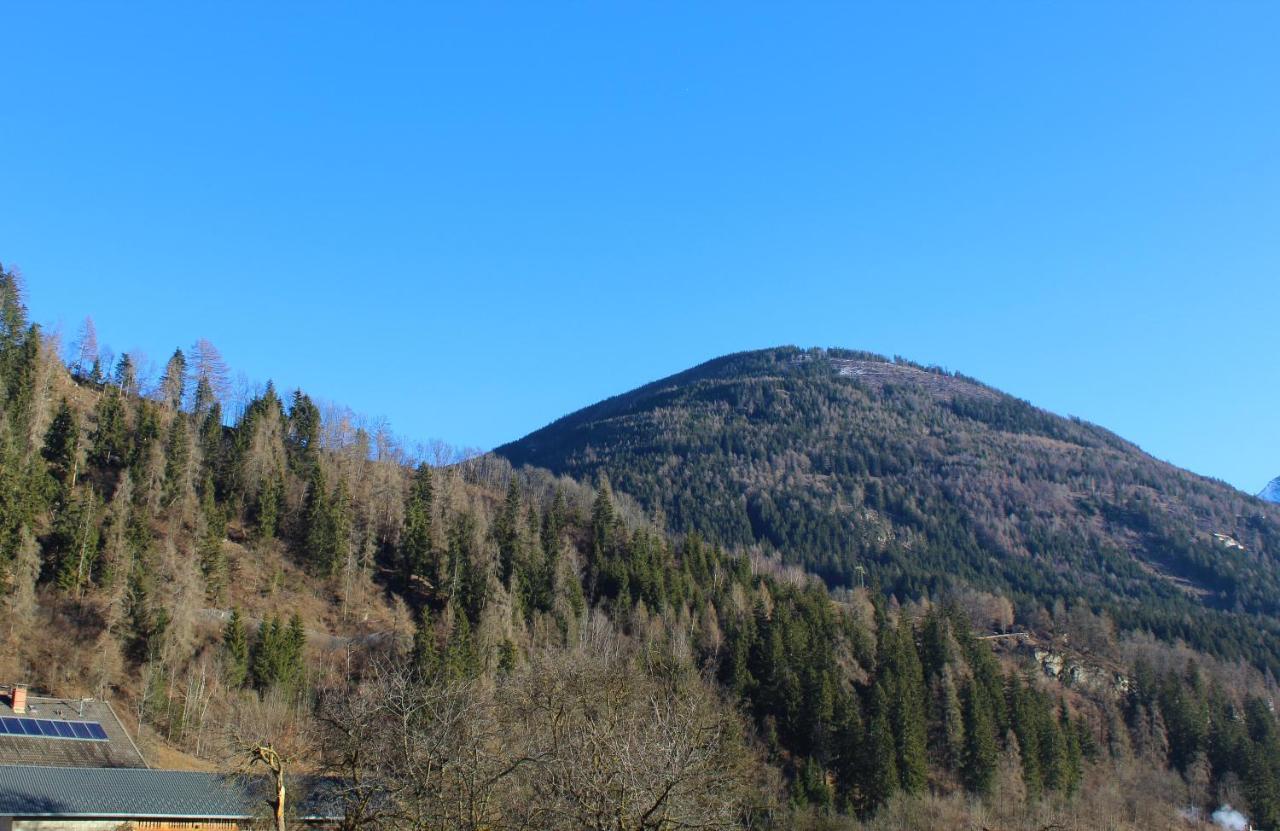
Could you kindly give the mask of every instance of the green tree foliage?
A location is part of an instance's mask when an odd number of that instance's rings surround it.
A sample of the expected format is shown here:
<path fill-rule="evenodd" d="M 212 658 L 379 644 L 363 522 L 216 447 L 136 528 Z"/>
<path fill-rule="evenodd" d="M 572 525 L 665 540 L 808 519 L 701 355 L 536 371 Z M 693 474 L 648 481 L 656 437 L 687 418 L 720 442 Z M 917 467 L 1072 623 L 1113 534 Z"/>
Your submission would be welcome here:
<path fill-rule="evenodd" d="M 250 667 L 250 650 L 247 633 L 242 616 L 237 608 L 233 608 L 223 634 L 224 672 L 224 680 L 232 689 L 244 686 L 249 679 Z"/>
<path fill-rule="evenodd" d="M 45 435 L 42 455 L 48 466 L 48 472 L 57 492 L 65 494 L 74 488 L 79 466 L 80 430 L 78 420 L 64 397 Z"/>
<path fill-rule="evenodd" d="M 321 421 L 319 410 L 309 397 L 300 390 L 294 392 L 288 417 L 286 446 L 288 451 L 289 462 L 293 471 L 302 476 L 307 476 L 318 463 L 320 444 L 319 440 Z"/>
<path fill-rule="evenodd" d="M 164 497 L 166 504 L 172 505 L 181 499 L 186 490 L 191 472 L 191 447 L 187 419 L 180 414 L 173 417 L 169 427 L 165 448 Z"/>
<path fill-rule="evenodd" d="M 437 634 L 429 609 L 424 609 L 415 630 L 412 654 L 412 663 L 420 678 L 427 679 L 434 678 L 441 669 L 441 656 L 437 641 Z"/>
<path fill-rule="evenodd" d="M 434 591 L 441 587 L 432 535 L 433 486 L 431 468 L 425 462 L 419 464 L 414 473 L 404 507 L 404 524 L 400 542 L 400 561 L 406 582 L 418 581 Z"/>
<path fill-rule="evenodd" d="M 580 411 L 497 451 L 517 467 L 528 464 L 583 479 L 602 477 L 681 533 L 697 532 L 730 547 L 757 546 L 820 576 L 832 586 L 858 586 L 860 566 L 870 581 L 902 599 L 941 596 L 958 583 L 1012 598 L 1023 620 L 1056 604 L 1083 601 L 1106 612 L 1121 630 L 1143 630 L 1231 661 L 1244 658 L 1280 676 L 1280 519 L 1228 486 L 1176 471 L 1099 427 L 1053 415 L 960 375 L 866 353 L 782 348 L 727 356 Z M 587 586 L 593 599 L 597 558 L 609 541 L 607 516 L 593 514 Z M 1206 529 L 1231 534 L 1251 555 L 1230 557 Z M 1074 494 L 1041 511 L 1047 493 Z M 954 476 L 956 459 L 968 460 L 964 476 Z M 1188 594 L 1169 576 L 1197 587 Z M 1159 574 L 1143 566 L 1160 562 Z"/>
<path fill-rule="evenodd" d="M 149 552 L 143 551 L 135 558 L 129 575 L 126 599 L 128 622 L 128 651 L 131 658 L 139 663 L 155 661 L 162 651 L 170 620 L 169 611 L 156 600 L 155 570 L 150 567 Z M 139 530 L 135 527 L 131 532 L 136 536 Z"/>
<path fill-rule="evenodd" d="M 987 690 L 971 678 L 965 686 L 963 699 L 964 711 L 964 731 L 965 741 L 963 763 L 961 768 L 966 788 L 977 794 L 986 794 L 990 792 L 998 765 L 998 748 L 996 740 L 994 721 L 991 714 L 991 699 Z"/>
<path fill-rule="evenodd" d="M 270 476 L 263 480 L 254 507 L 254 521 L 259 539 L 268 540 L 277 536 L 283 506 L 285 483 L 282 475 L 278 472 L 273 472 Z"/>
<path fill-rule="evenodd" d="M 78 595 L 85 586 L 93 580 L 99 553 L 99 545 L 101 501 L 91 487 L 81 487 L 58 505 L 47 550 L 51 556 L 49 564 L 54 580 L 62 590 Z"/>
<path fill-rule="evenodd" d="M 303 679 L 306 638 L 301 618 L 295 613 L 286 623 L 277 616 L 272 616 L 261 622 L 252 653 L 252 673 L 255 686 L 262 691 L 277 687 L 293 688 Z"/>
<path fill-rule="evenodd" d="M 316 464 L 311 470 L 303 514 L 303 531 L 302 538 L 303 556 L 315 573 L 326 576 L 333 575 L 348 554 L 350 529 L 349 500 L 345 483 L 340 481 L 335 491 L 330 493 L 322 467 Z"/>
<path fill-rule="evenodd" d="M 479 560 L 476 519 L 470 512 L 463 512 L 456 515 L 450 527 L 448 537 L 447 567 L 448 593 L 449 600 L 457 610 L 472 621 L 477 621 L 486 601 L 486 574 Z"/>
<path fill-rule="evenodd" d="M 117 387 L 109 386 L 101 397 L 94 416 L 95 426 L 91 435 L 90 461 L 97 467 L 108 470 L 117 468 L 127 462 L 130 456 L 129 435 L 123 398 Z"/>
<path fill-rule="evenodd" d="M 182 407 L 186 388 L 187 362 L 184 352 L 179 348 L 173 354 L 167 363 L 161 381 L 159 392 L 161 400 L 166 406 L 176 412 Z"/>
<path fill-rule="evenodd" d="M 453 625 L 449 635 L 444 656 L 443 667 L 445 675 L 449 680 L 457 681 L 473 679 L 481 673 L 482 665 L 478 648 L 473 635 L 471 625 L 467 615 L 455 607 L 453 617 Z"/>
<path fill-rule="evenodd" d="M 222 600 L 227 586 L 228 572 L 228 564 L 223 544 L 226 533 L 227 520 L 223 508 L 217 504 L 213 497 L 213 487 L 206 486 L 201 500 L 203 528 L 199 535 L 198 548 L 198 556 L 201 569 L 205 579 L 206 592 L 210 600 L 216 603 Z"/>
<path fill-rule="evenodd" d="M 519 529 L 521 498 L 520 489 L 516 479 L 513 475 L 509 482 L 506 497 L 495 521 L 494 534 L 499 553 L 498 573 L 499 579 L 505 587 L 510 588 L 517 564 L 522 560 L 520 528 Z"/>
<path fill-rule="evenodd" d="M 879 669 L 881 679 L 890 698 L 892 728 L 897 741 L 897 765 L 902 789 L 909 793 L 921 790 L 927 781 L 927 743 L 924 698 L 923 671 L 919 658 L 910 621 L 906 616 L 902 616 L 897 631 L 883 630 L 881 635 Z"/>
<path fill-rule="evenodd" d="M 900 787 L 901 777 L 897 766 L 898 748 L 892 728 L 892 706 L 884 685 L 879 683 L 872 689 L 871 716 L 867 737 L 869 757 L 869 767 L 864 792 L 864 811 L 869 812 L 884 804 Z"/>

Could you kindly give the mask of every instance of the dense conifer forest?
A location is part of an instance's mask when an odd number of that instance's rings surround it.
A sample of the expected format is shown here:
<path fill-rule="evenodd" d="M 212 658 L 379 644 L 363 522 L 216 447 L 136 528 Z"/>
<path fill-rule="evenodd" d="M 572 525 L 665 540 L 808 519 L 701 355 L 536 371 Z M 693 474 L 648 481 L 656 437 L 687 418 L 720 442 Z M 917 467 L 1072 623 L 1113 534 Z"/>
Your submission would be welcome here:
<path fill-rule="evenodd" d="M 234 769 L 271 754 L 290 769 L 338 776 L 348 828 L 457 829 L 905 828 L 1160 828 L 1194 824 L 1225 802 L 1247 811 L 1259 828 L 1280 829 L 1280 732 L 1274 711 L 1274 623 L 1280 514 L 1222 486 L 1160 464 L 1100 428 L 1051 416 L 958 376 L 858 354 L 781 350 L 731 357 L 599 405 L 491 455 L 406 445 L 382 424 L 269 383 L 236 390 L 214 345 L 199 339 L 150 373 L 138 355 L 105 356 L 89 323 L 67 344 L 31 324 L 15 271 L 0 270 L 0 676 L 59 694 L 113 699 L 154 765 Z M 1045 672 L 1054 657 L 1074 671 Z"/>
<path fill-rule="evenodd" d="M 727 356 L 583 410 L 496 451 L 517 465 L 530 464 L 580 478 L 602 471 L 676 532 L 697 531 L 726 545 L 778 555 L 837 586 L 856 586 L 864 576 L 897 597 L 940 597 L 960 584 L 999 593 L 1013 600 L 1019 621 L 1045 626 L 1058 605 L 1105 611 L 1122 630 L 1149 632 L 1228 660 L 1244 659 L 1272 673 L 1280 672 L 1280 511 L 1235 489 L 1159 462 L 1112 433 L 1078 420 L 1058 417 L 957 374 L 864 353 L 786 348 Z"/>

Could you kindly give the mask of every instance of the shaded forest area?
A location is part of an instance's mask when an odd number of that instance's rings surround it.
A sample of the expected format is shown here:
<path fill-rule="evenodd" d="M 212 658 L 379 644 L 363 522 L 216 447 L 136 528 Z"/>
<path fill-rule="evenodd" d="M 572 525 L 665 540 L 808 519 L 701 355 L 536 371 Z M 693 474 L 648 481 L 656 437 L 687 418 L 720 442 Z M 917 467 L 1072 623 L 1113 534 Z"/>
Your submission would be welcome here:
<path fill-rule="evenodd" d="M 532 828 L 665 829 L 680 828 L 1165 827 L 1228 802 L 1247 810 L 1259 828 L 1280 828 L 1280 745 L 1269 677 L 1252 665 L 1115 634 L 1122 607 L 1081 605 L 1077 593 L 1033 595 L 1026 586 L 1002 595 L 1013 571 L 963 586 L 936 582 L 931 569 L 964 576 L 966 537 L 926 544 L 931 513 L 909 539 L 876 507 L 865 515 L 891 532 L 877 558 L 866 559 L 872 589 L 852 588 L 784 537 L 760 550 L 756 534 L 708 526 L 675 536 L 665 526 L 712 492 L 673 497 L 665 518 L 647 513 L 643 473 L 660 459 L 633 450 L 637 473 L 606 463 L 607 475 L 577 480 L 486 456 L 444 464 L 408 450 L 387 431 L 295 391 L 284 396 L 267 383 L 228 413 L 227 371 L 210 343 L 175 352 L 156 379 L 143 379 L 129 354 L 105 366 L 88 329 L 66 350 L 29 322 L 14 272 L 0 270 L 0 601 L 4 607 L 0 674 L 63 694 L 95 694 L 119 701 L 153 764 L 231 768 L 243 763 L 247 738 L 267 742 L 280 765 L 340 776 L 347 828 L 460 829 Z M 1012 625 L 1015 619 L 1125 667 L 1125 685 L 1099 692 L 1066 687 L 983 637 L 995 620 Z M 1122 441 L 1075 424 L 1072 436 L 1103 453 L 1130 453 Z M 786 407 L 813 407 L 815 424 L 831 412 L 789 390 Z M 609 482 L 635 482 L 638 503 Z M 786 359 L 803 378 L 823 370 Z M 1252 552 L 1260 539 L 1230 525 Z M 693 464 L 689 482 L 709 471 Z"/>

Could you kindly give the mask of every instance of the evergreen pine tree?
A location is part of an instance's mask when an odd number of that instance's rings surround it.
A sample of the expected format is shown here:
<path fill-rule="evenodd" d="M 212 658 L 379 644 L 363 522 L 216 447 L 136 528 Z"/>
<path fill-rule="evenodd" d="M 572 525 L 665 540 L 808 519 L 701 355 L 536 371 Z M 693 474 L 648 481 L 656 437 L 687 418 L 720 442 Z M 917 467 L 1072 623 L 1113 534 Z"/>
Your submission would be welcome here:
<path fill-rule="evenodd" d="M 128 448 L 128 435 L 125 418 L 124 404 L 117 389 L 109 387 L 102 395 L 95 412 L 95 428 L 91 435 L 90 461 L 95 465 L 102 468 L 110 468 L 117 467 L 125 463 L 129 457 Z"/>
<path fill-rule="evenodd" d="M 937 695 L 939 710 L 943 753 L 941 755 L 946 766 L 953 771 L 959 770 L 964 763 L 965 749 L 965 720 L 959 694 L 950 665 L 944 665 L 942 671 L 938 674 Z"/>
<path fill-rule="evenodd" d="M 325 475 L 322 467 L 317 464 L 310 468 L 310 479 L 303 508 L 303 557 L 313 570 L 319 573 L 327 574 L 330 567 L 333 553 L 337 546 L 332 510 Z"/>
<path fill-rule="evenodd" d="M 1058 727 L 1063 749 L 1063 762 L 1058 788 L 1068 795 L 1073 795 L 1078 789 L 1082 777 L 1083 767 L 1079 725 L 1071 720 L 1065 701 L 1060 703 Z"/>
<path fill-rule="evenodd" d="M 843 694 L 838 696 L 834 710 L 834 765 L 840 792 L 842 809 L 855 808 L 858 797 L 858 788 L 862 785 L 867 749 L 867 739 L 857 699 L 854 695 Z"/>
<path fill-rule="evenodd" d="M 329 506 L 332 546 L 325 554 L 323 565 L 327 575 L 335 574 L 347 560 L 351 547 L 352 526 L 350 493 L 345 478 L 339 478 L 337 487 Z"/>
<path fill-rule="evenodd" d="M 521 559 L 519 549 L 520 540 L 519 525 L 520 493 L 518 482 L 513 474 L 509 481 L 506 497 L 495 521 L 495 535 L 498 548 L 499 562 L 499 577 L 504 587 L 510 589 L 512 577 L 517 562 Z"/>
<path fill-rule="evenodd" d="M 187 371 L 187 364 L 185 355 L 181 349 L 176 349 L 166 365 L 159 392 L 161 401 L 169 408 L 176 412 L 181 409 L 184 397 Z"/>
<path fill-rule="evenodd" d="M 61 504 L 54 520 L 54 530 L 51 536 L 50 548 L 53 559 L 54 578 L 60 589 L 78 596 L 84 587 L 91 581 L 99 554 L 99 544 L 101 501 L 92 487 L 78 488 L 68 501 Z"/>
<path fill-rule="evenodd" d="M 248 677 L 250 656 L 248 640 L 242 616 L 237 608 L 233 608 L 223 634 L 223 645 L 225 658 L 224 673 L 226 684 L 233 688 L 243 687 Z"/>
<path fill-rule="evenodd" d="M 585 580 L 592 597 L 596 596 L 599 576 L 611 552 L 611 537 L 614 526 L 615 516 L 609 479 L 602 473 L 592 509 L 590 526 L 591 540 L 587 558 Z"/>
<path fill-rule="evenodd" d="M 65 397 L 61 403 L 45 435 L 42 455 L 48 465 L 49 474 L 59 492 L 67 495 L 75 486 L 78 470 L 78 458 L 80 442 L 80 431 L 78 422 Z"/>
<path fill-rule="evenodd" d="M 197 378 L 192 400 L 191 409 L 192 416 L 202 423 L 206 421 L 209 415 L 216 409 L 220 409 L 220 404 L 208 377 L 202 375 Z"/>
<path fill-rule="evenodd" d="M 833 802 L 833 795 L 827 777 L 827 773 L 820 762 L 812 757 L 807 757 L 800 766 L 796 780 L 794 793 L 799 804 L 808 806 L 821 813 L 829 812 Z"/>
<path fill-rule="evenodd" d="M 130 398 L 136 397 L 139 391 L 137 383 L 136 370 L 131 357 L 128 353 L 124 353 L 120 357 L 115 368 L 113 380 L 115 385 L 125 397 Z"/>
<path fill-rule="evenodd" d="M 998 762 L 998 752 L 988 692 L 971 678 L 965 685 L 963 700 L 964 710 L 965 744 L 964 761 L 962 772 L 966 788 L 976 794 L 986 794 L 991 790 Z"/>
<path fill-rule="evenodd" d="M 1009 689 L 1008 696 L 1011 726 L 1020 747 L 1024 781 L 1027 797 L 1033 800 L 1040 796 L 1044 788 L 1043 754 L 1039 713 L 1035 704 L 1033 690 L 1023 683 L 1016 673 L 1009 676 Z"/>
<path fill-rule="evenodd" d="M 172 505 L 181 499 L 186 489 L 189 474 L 191 450 L 186 416 L 176 413 L 171 421 L 165 446 L 165 472 L 164 499 L 167 504 Z"/>
<path fill-rule="evenodd" d="M 467 510 L 455 516 L 449 531 L 448 565 L 450 602 L 473 622 L 477 621 L 486 601 L 486 576 L 476 550 L 476 518 Z"/>
<path fill-rule="evenodd" d="M 290 617 L 288 626 L 284 634 L 285 666 L 284 681 L 292 687 L 296 687 L 303 681 L 305 674 L 305 650 L 307 639 L 302 619 L 299 613 L 294 612 Z"/>
<path fill-rule="evenodd" d="M 893 725 L 898 741 L 898 766 L 903 790 L 913 794 L 923 788 L 927 781 L 927 727 L 925 714 L 923 674 L 910 621 L 903 615 L 900 620 L 894 652 L 894 661 L 896 688 L 893 704 Z"/>
<path fill-rule="evenodd" d="M 448 679 L 454 681 L 469 680 L 478 676 L 481 670 L 481 662 L 478 651 L 467 615 L 460 609 L 455 608 L 453 616 L 454 623 L 448 639 L 444 663 L 445 674 Z"/>
<path fill-rule="evenodd" d="M 252 650 L 252 673 L 255 686 L 260 690 L 268 689 L 280 680 L 283 649 L 281 628 L 279 618 L 273 615 L 260 622 L 257 637 Z"/>
<path fill-rule="evenodd" d="M 223 544 L 226 533 L 226 519 L 222 508 L 216 504 L 212 485 L 208 484 L 203 489 L 201 500 L 202 530 L 198 539 L 197 552 L 201 571 L 205 579 L 207 596 L 211 601 L 220 602 L 226 587 L 228 572 L 228 566 Z"/>
<path fill-rule="evenodd" d="M 440 669 L 440 655 L 437 645 L 435 629 L 429 609 L 424 608 L 419 622 L 416 628 L 413 642 L 412 663 L 420 678 L 426 680 L 433 679 Z"/>
<path fill-rule="evenodd" d="M 871 719 L 867 733 L 869 761 L 864 789 L 864 813 L 873 811 L 888 800 L 899 789 L 900 777 L 897 765 L 898 750 L 893 733 L 890 715 L 890 701 L 883 684 L 878 681 L 872 690 Z"/>
<path fill-rule="evenodd" d="M 286 447 L 290 464 L 294 472 L 301 476 L 308 476 L 318 461 L 321 418 L 319 410 L 309 397 L 300 390 L 295 390 L 288 418 Z"/>
<path fill-rule="evenodd" d="M 425 462 L 419 464 L 414 474 L 404 508 L 404 527 L 400 541 L 400 555 L 405 581 L 420 580 L 434 590 L 439 591 L 439 578 L 435 562 L 431 531 L 433 492 L 431 468 Z"/>
<path fill-rule="evenodd" d="M 283 504 L 285 483 L 279 471 L 273 471 L 270 475 L 263 480 L 255 504 L 254 515 L 257 537 L 262 540 L 268 540 L 277 536 L 280 514 Z"/>

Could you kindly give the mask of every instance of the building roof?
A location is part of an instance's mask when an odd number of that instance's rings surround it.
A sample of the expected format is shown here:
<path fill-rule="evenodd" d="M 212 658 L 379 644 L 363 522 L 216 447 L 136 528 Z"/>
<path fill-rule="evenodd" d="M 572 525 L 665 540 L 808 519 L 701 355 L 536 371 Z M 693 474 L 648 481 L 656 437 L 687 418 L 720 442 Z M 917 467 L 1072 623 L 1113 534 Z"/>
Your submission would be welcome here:
<path fill-rule="evenodd" d="M 81 768 L 13 765 L 0 765 L 0 817 L 90 817 L 108 819 L 179 819 L 238 820 L 268 813 L 272 789 L 262 777 L 242 777 L 210 773 L 130 768 Z M 295 812 L 305 819 L 332 819 L 342 814 L 328 779 L 299 778 L 288 785 L 298 796 L 293 798 Z"/>
<path fill-rule="evenodd" d="M 28 695 L 26 718 L 67 719 L 100 723 L 107 736 L 107 741 L 52 740 L 39 737 L 0 734 L 0 765 L 20 765 L 78 767 L 146 768 L 146 762 L 111 707 L 107 702 L 89 699 L 65 699 Z M 0 697 L 0 717 L 14 717 L 9 696 Z"/>
<path fill-rule="evenodd" d="M 83 768 L 0 765 L 0 815 L 35 817 L 39 816 L 125 818 L 176 818 L 235 819 L 248 818 L 254 813 L 243 792 L 224 777 L 206 773 L 125 768 Z"/>

